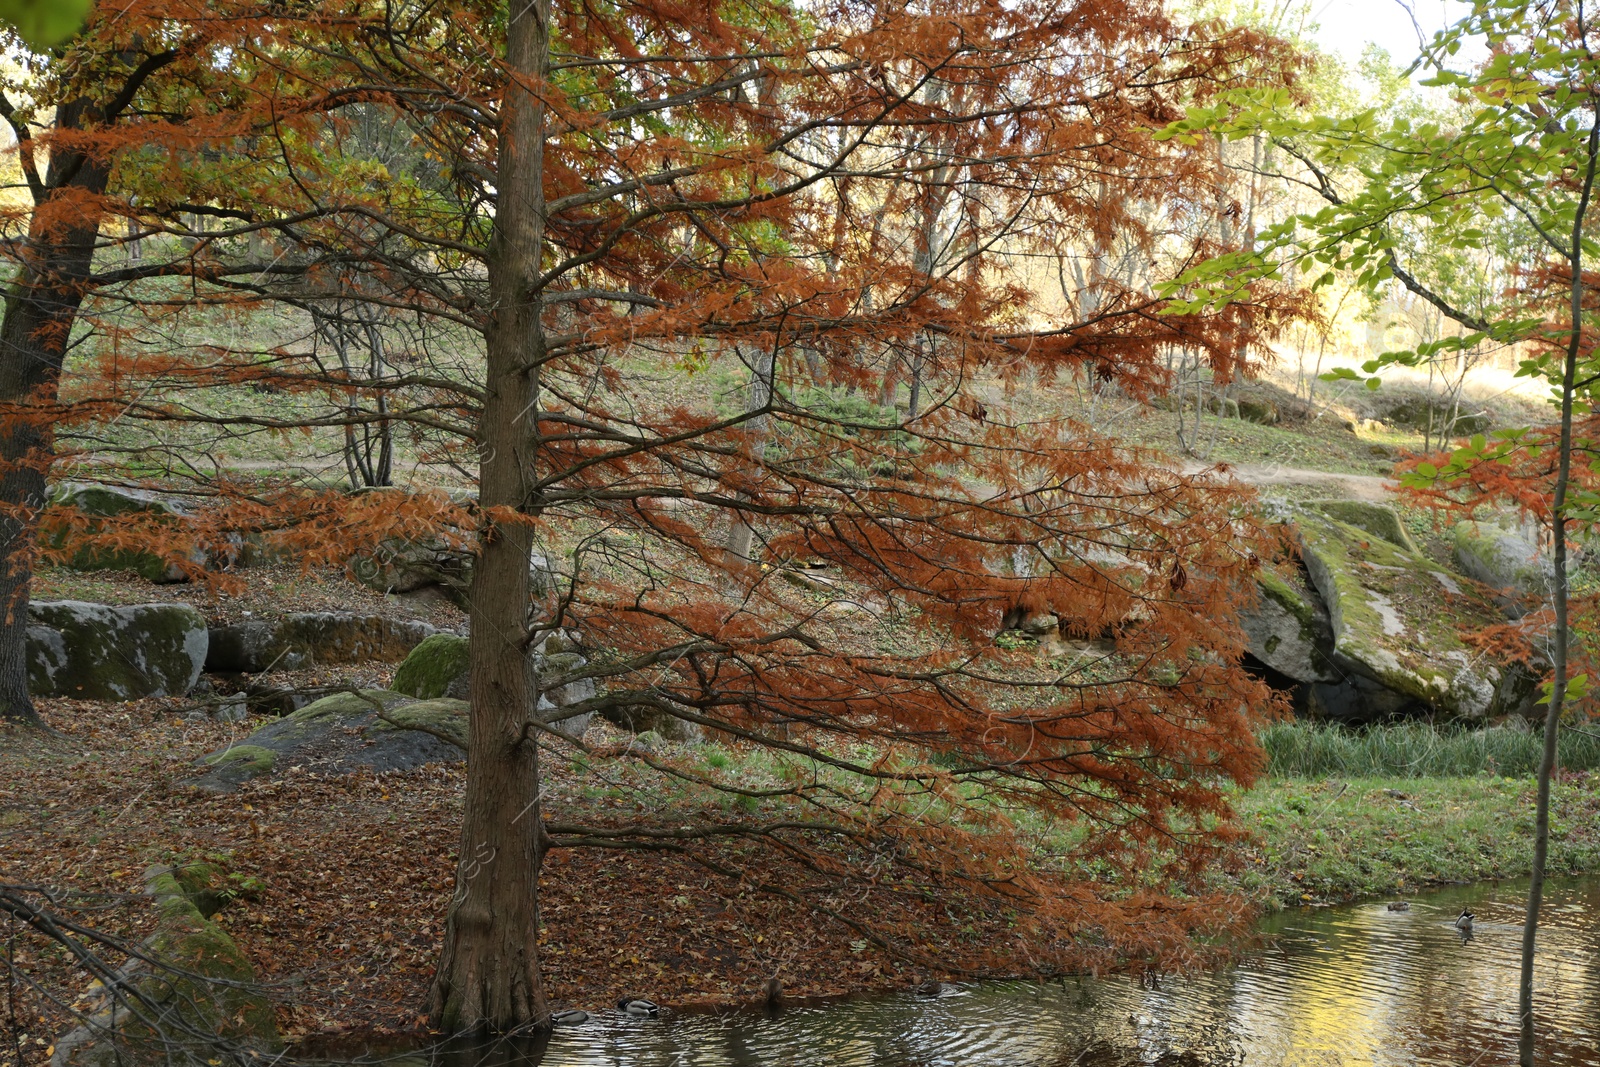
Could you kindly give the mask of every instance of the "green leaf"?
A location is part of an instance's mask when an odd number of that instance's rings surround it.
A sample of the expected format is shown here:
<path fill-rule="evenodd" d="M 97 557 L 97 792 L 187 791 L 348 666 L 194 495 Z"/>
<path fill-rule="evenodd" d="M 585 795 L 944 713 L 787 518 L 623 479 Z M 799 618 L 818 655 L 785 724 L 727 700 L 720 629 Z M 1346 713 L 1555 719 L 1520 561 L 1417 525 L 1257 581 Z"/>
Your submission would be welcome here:
<path fill-rule="evenodd" d="M 1580 673 L 1571 677 L 1564 688 L 1564 701 L 1570 703 L 1581 699 L 1587 694 L 1588 678 L 1587 673 Z M 1556 683 L 1552 680 L 1541 685 L 1542 695 L 1537 704 L 1549 704 L 1554 693 Z"/>
<path fill-rule="evenodd" d="M 62 43 L 81 28 L 91 6 L 91 0 L 0 0 L 0 22 L 12 26 L 29 46 L 38 50 Z"/>

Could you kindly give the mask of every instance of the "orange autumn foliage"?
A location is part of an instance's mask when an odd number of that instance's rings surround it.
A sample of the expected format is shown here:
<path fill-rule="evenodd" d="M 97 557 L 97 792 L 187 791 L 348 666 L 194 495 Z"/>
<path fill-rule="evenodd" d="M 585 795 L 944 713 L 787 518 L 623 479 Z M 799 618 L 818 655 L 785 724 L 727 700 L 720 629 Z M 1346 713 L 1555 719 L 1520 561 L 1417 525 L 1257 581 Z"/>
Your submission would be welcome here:
<path fill-rule="evenodd" d="M 661 2 L 567 5 L 552 14 L 547 68 L 507 62 L 499 5 L 449 0 L 402 7 L 354 1 L 330 5 L 132 5 L 128 25 L 95 24 L 107 40 L 181 39 L 187 79 L 151 95 L 147 123 L 52 133 L 113 165 L 103 192 L 60 194 L 60 210 L 127 220 L 166 258 L 105 268 L 77 282 L 95 336 L 50 394 L 11 399 L 9 419 L 55 426 L 57 469 L 191 492 L 196 514 L 183 526 L 137 515 L 97 525 L 106 546 L 159 545 L 181 564 L 244 533 L 264 535 L 315 565 L 427 536 L 476 539 L 479 549 L 526 530 L 557 563 L 558 585 L 530 622 L 522 605 L 493 625 L 524 647 L 559 632 L 574 635 L 589 661 L 538 681 L 545 691 L 587 677 L 599 692 L 579 708 L 624 715 L 642 707 L 780 757 L 782 779 L 750 810 L 582 826 L 549 812 L 542 845 L 676 849 L 715 867 L 714 840 L 733 836 L 770 845 L 839 883 L 885 878 L 989 893 L 1059 947 L 1035 968 L 1197 958 L 1196 932 L 1232 927 L 1242 910 L 1210 877 L 1221 848 L 1238 837 L 1227 797 L 1261 769 L 1251 728 L 1278 705 L 1241 667 L 1238 616 L 1269 534 L 1251 515 L 1249 494 L 1214 473 L 1190 476 L 1067 419 L 1024 417 L 1014 399 L 1075 375 L 1143 399 L 1166 388 L 1172 351 L 1200 352 L 1221 380 L 1252 372 L 1278 328 L 1309 308 L 1301 294 L 1265 286 L 1217 314 L 1168 315 L 1153 286 L 1216 250 L 1228 179 L 1214 152 L 1156 140 L 1153 131 L 1231 85 L 1293 78 L 1283 47 L 1248 31 L 1179 24 L 1155 2 L 749 5 Z M 482 369 L 500 317 L 532 307 L 531 404 L 511 415 L 528 451 L 516 496 L 456 503 L 426 489 L 492 462 L 498 386 Z M 410 492 L 336 493 L 217 454 L 268 437 L 287 455 L 334 456 L 378 426 L 418 460 Z M 501 173 L 513 96 L 540 107 L 538 275 L 500 298 L 509 198 L 535 194 Z M 993 634 L 1017 608 L 1056 614 L 1066 649 L 1051 660 L 997 644 Z M 685 753 L 628 749 L 594 757 L 643 760 L 709 791 L 749 791 Z M 693 382 L 719 359 L 751 377 L 736 399 L 667 400 L 663 383 Z M 1088 297 L 1046 301 L 1031 266 L 1052 257 L 1089 262 Z M 849 607 L 817 603 L 788 579 L 799 561 L 825 560 Z M 384 358 L 360 366 L 318 339 L 327 336 L 386 339 Z M 894 952 L 917 956 L 913 932 L 869 932 Z M 848 908 L 818 896 L 806 903 L 848 925 Z M 522 745 L 550 724 L 523 710 Z M 759 870 L 719 868 L 772 893 Z M 101 256 L 131 252 L 131 238 L 111 235 Z"/>

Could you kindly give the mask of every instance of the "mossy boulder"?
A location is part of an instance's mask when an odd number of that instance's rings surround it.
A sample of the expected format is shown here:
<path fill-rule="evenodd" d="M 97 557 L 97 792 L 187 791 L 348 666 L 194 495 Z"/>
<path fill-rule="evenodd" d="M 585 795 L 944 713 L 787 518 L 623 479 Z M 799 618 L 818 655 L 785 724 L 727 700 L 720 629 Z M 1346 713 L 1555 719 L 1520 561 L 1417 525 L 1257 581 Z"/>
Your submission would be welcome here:
<path fill-rule="evenodd" d="M 119 524 L 94 521 L 138 515 L 153 521 L 142 527 L 152 534 L 161 532 L 150 527 L 175 525 L 185 517 L 179 505 L 147 492 L 116 487 L 63 482 L 52 489 L 46 509 L 76 509 L 88 521 L 69 531 L 46 521 L 44 527 L 56 531 L 45 538 L 46 547 L 52 549 L 64 566 L 81 571 L 108 570 L 129 570 L 152 582 L 161 584 L 188 581 L 189 573 L 169 556 L 138 544 L 113 544 L 105 542 L 130 538 L 126 532 L 120 539 L 109 536 Z M 188 556 L 196 565 L 204 565 L 205 553 L 197 549 Z"/>
<path fill-rule="evenodd" d="M 117 606 L 71 601 L 30 603 L 27 630 L 30 692 L 39 696 L 61 696 L 100 700 L 121 700 L 186 694 L 194 685 L 207 659 L 209 636 L 203 616 L 190 605 L 173 603 Z"/>
<path fill-rule="evenodd" d="M 273 668 L 289 670 L 305 667 L 371 662 L 398 662 L 437 629 L 422 621 L 393 619 L 382 616 L 339 613 L 291 613 L 272 619 L 255 620 L 211 629 L 206 669 L 217 673 L 258 673 Z"/>
<path fill-rule="evenodd" d="M 463 759 L 467 738 L 467 703 L 454 699 L 418 700 L 397 692 L 375 689 L 331 694 L 255 731 L 242 742 L 203 756 L 199 763 L 209 768 L 193 782 L 197 787 L 214 792 L 231 792 L 249 780 L 291 769 L 320 774 L 349 774 L 361 769 L 377 771 L 409 770 L 433 762 L 458 762 Z"/>
<path fill-rule="evenodd" d="M 463 700 L 469 699 L 469 639 L 454 634 L 435 634 L 419 644 L 397 670 L 393 685 L 394 691 L 422 699 L 448 697 Z M 595 684 L 591 678 L 570 678 L 572 674 L 579 673 L 588 662 L 581 654 L 569 649 L 570 642 L 560 635 L 552 634 L 531 653 L 543 690 L 537 706 L 538 713 L 559 733 L 580 738 L 592 716 L 586 711 L 569 718 L 553 718 L 553 713 L 595 696 Z"/>
<path fill-rule="evenodd" d="M 430 699 L 447 696 L 465 699 L 467 695 L 468 639 L 454 634 L 439 633 L 428 636 L 409 653 L 395 674 L 393 685 L 395 691 L 422 699 Z"/>
<path fill-rule="evenodd" d="M 1387 541 L 1412 554 L 1417 553 L 1417 547 L 1395 509 L 1386 505 L 1363 501 L 1340 499 L 1310 501 L 1307 506 L 1341 522 L 1346 523 Z"/>
<path fill-rule="evenodd" d="M 375 738 L 386 732 L 420 732 L 449 743 L 465 752 L 468 740 L 468 705 L 463 701 L 452 698 L 438 698 L 398 706 L 387 713 L 387 719 L 379 719 L 368 727 L 366 733 L 369 738 Z"/>
<path fill-rule="evenodd" d="M 83 1024 L 57 1041 L 51 1067 L 137 1067 L 148 1063 L 186 1067 L 216 1064 L 224 1048 L 257 1058 L 280 1048 L 271 1002 L 256 988 L 252 965 L 226 932 L 206 915 L 181 877 L 168 867 L 158 867 L 146 872 L 147 887 L 157 912 L 156 931 L 143 943 L 147 960 L 133 960 L 118 973 L 134 1008 L 113 1002 L 100 982 L 91 992 Z"/>
<path fill-rule="evenodd" d="M 1529 530 L 1508 528 L 1485 522 L 1464 521 L 1453 529 L 1452 541 L 1455 558 L 1464 573 L 1496 591 L 1495 600 L 1510 618 L 1520 618 L 1537 602 L 1551 593 L 1555 578 L 1553 561 L 1541 551 L 1536 539 Z"/>
<path fill-rule="evenodd" d="M 1501 620 L 1491 601 L 1468 588 L 1442 569 L 1359 527 L 1308 512 L 1300 516 L 1296 526 L 1307 574 L 1327 607 L 1334 639 L 1333 660 L 1343 670 L 1356 673 L 1414 704 L 1454 717 L 1474 719 L 1495 713 L 1500 702 L 1501 668 L 1461 642 L 1461 630 L 1481 628 Z"/>
<path fill-rule="evenodd" d="M 1281 570 L 1263 568 L 1257 575 L 1258 597 L 1257 603 L 1241 613 L 1241 624 L 1249 640 L 1249 651 L 1261 663 L 1297 682 L 1306 683 L 1336 681 L 1341 674 L 1330 659 L 1333 637 L 1328 613 L 1304 572 L 1297 566 L 1286 566 Z"/>
<path fill-rule="evenodd" d="M 238 894 L 238 885 L 242 883 L 230 878 L 230 871 L 221 863 L 207 859 L 194 859 L 172 864 L 170 874 L 186 898 L 191 902 L 204 918 L 210 919 Z"/>

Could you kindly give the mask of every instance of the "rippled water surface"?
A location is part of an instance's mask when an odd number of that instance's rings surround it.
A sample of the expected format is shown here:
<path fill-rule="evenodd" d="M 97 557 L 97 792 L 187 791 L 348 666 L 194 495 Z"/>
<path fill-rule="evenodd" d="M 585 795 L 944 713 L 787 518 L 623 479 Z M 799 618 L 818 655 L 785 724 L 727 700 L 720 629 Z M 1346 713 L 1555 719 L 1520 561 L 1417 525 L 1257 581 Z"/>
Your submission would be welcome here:
<path fill-rule="evenodd" d="M 1414 901 L 1409 912 L 1389 912 L 1383 903 L 1284 912 L 1268 921 L 1269 947 L 1224 972 L 1162 982 L 1160 989 L 1143 989 L 1127 979 L 1071 980 L 1061 984 L 993 983 L 951 988 L 937 998 L 902 995 L 763 1013 L 666 1016 L 658 1020 L 632 1020 L 607 1012 L 583 1027 L 557 1030 L 537 1061 L 544 1067 L 737 1067 L 822 1064 L 855 1067 L 1004 1065 L 1093 1067 L 1250 1065 L 1307 1067 L 1373 1065 L 1488 1065 L 1516 1063 L 1515 1003 L 1524 883 L 1437 892 Z M 1600 878 L 1551 884 L 1541 929 L 1537 992 L 1541 1040 L 1538 1062 L 1551 1065 L 1600 1066 Z M 1450 924 L 1464 903 L 1478 915 L 1473 937 L 1465 941 Z"/>

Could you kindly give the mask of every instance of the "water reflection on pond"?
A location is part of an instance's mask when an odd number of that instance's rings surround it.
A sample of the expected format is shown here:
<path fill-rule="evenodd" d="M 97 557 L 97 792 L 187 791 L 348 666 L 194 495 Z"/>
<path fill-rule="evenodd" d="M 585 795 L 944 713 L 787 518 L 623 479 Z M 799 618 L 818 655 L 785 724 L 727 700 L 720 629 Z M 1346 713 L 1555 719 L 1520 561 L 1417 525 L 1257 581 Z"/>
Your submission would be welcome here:
<path fill-rule="evenodd" d="M 513 1059 L 546 1067 L 740 1067 L 823 1064 L 856 1067 L 1003 1065 L 1021 1067 L 1093 1067 L 1250 1065 L 1308 1067 L 1499 1064 L 1516 1062 L 1515 1003 L 1524 883 L 1441 891 L 1415 901 L 1407 912 L 1389 912 L 1383 903 L 1283 912 L 1266 922 L 1270 947 L 1223 972 L 1167 981 L 1152 991 L 1126 979 L 1070 980 L 1063 983 L 985 983 L 931 998 L 906 995 L 792 1009 L 771 1016 L 755 1012 L 630 1020 L 606 1012 L 585 1026 L 558 1030 L 541 1052 L 525 1047 Z M 1600 1065 L 1600 878 L 1551 884 L 1539 959 L 1540 1064 Z M 1478 914 L 1474 935 L 1465 941 L 1450 924 L 1464 903 Z M 448 1058 L 484 1066 L 481 1053 Z"/>

